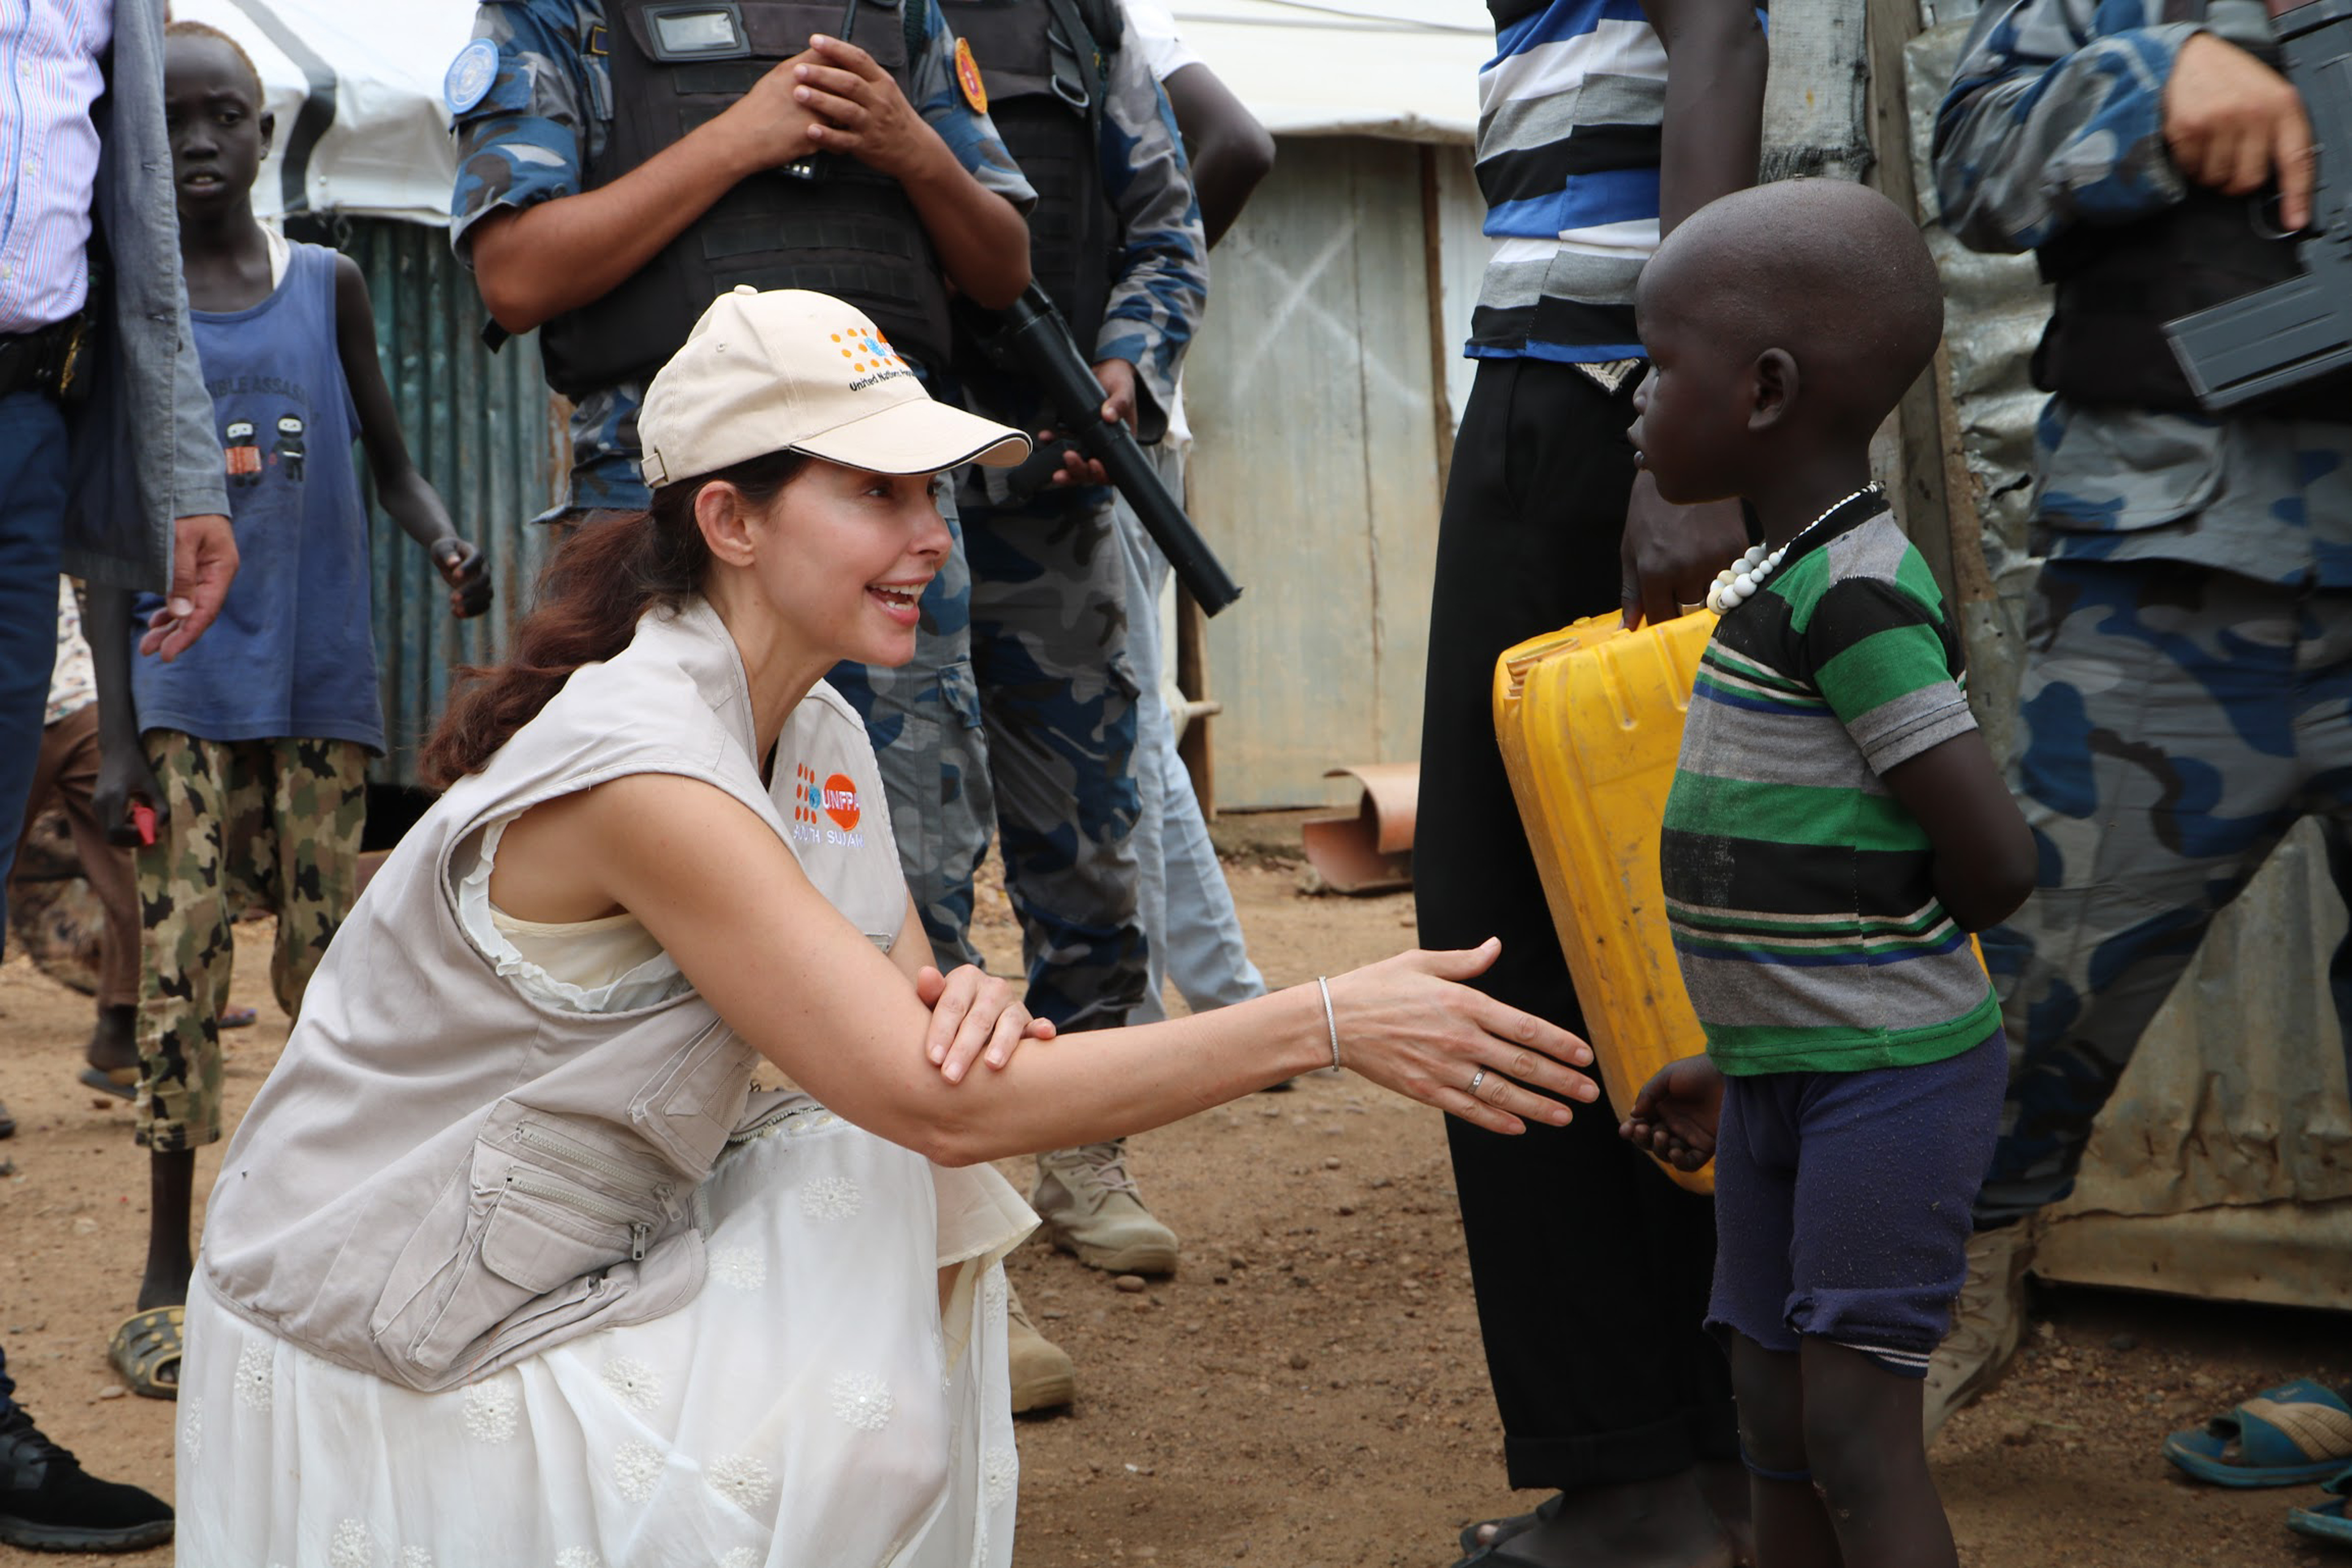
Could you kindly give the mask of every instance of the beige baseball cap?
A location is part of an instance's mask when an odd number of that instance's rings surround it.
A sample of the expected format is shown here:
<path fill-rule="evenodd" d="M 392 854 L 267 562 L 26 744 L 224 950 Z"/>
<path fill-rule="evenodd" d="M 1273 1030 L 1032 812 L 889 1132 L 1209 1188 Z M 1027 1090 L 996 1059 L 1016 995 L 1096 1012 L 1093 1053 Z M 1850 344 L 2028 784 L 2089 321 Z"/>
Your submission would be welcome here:
<path fill-rule="evenodd" d="M 804 289 L 761 291 L 742 284 L 714 300 L 646 390 L 638 421 L 645 482 L 655 488 L 787 448 L 871 472 L 895 475 L 936 472 L 970 461 L 998 467 L 1016 464 L 1032 447 L 1024 433 L 936 401 L 871 321 L 854 307 L 831 296 Z"/>

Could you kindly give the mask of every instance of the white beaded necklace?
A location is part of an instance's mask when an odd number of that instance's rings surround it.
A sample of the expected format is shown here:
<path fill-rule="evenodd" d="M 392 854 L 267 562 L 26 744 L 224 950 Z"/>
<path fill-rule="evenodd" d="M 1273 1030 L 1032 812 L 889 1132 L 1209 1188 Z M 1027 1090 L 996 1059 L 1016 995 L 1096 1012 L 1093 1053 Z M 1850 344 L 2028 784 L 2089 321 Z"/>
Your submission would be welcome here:
<path fill-rule="evenodd" d="M 1762 544 L 1752 546 L 1735 563 L 1719 573 L 1706 593 L 1706 606 L 1721 616 L 1753 596 L 1781 563 L 1786 553 L 1809 533 L 1853 500 L 1879 492 L 1882 487 L 1874 481 L 1839 500 L 1780 546 L 1768 552 Z"/>

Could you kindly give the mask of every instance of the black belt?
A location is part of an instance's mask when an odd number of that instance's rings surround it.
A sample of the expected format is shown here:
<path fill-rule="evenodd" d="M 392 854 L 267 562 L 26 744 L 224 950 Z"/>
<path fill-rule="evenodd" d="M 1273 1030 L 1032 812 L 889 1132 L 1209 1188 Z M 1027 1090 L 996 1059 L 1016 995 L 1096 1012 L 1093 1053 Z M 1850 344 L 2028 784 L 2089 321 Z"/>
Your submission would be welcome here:
<path fill-rule="evenodd" d="M 0 333 L 0 397 L 35 389 L 53 397 L 58 395 L 60 373 L 81 320 L 79 316 L 25 333 Z"/>

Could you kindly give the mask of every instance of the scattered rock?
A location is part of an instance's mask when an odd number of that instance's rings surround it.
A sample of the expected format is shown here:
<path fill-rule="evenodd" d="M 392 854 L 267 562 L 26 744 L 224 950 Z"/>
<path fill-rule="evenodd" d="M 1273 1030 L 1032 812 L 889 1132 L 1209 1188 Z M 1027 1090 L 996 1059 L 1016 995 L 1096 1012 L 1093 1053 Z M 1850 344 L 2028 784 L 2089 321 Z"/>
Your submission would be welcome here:
<path fill-rule="evenodd" d="M 1309 1365 L 1309 1359 L 1303 1352 L 1294 1351 L 1288 1355 L 1288 1365 L 1294 1370 L 1304 1370 Z"/>
<path fill-rule="evenodd" d="M 1118 1275 L 1112 1281 L 1115 1289 L 1122 1293 L 1134 1294 L 1143 1292 L 1147 1288 L 1147 1281 L 1140 1276 L 1132 1274 Z"/>
<path fill-rule="evenodd" d="M 2111 1337 L 2108 1343 L 2110 1349 L 2121 1352 L 2127 1352 L 2136 1350 L 2139 1344 L 2136 1335 L 2126 1332 L 2121 1332 Z"/>
<path fill-rule="evenodd" d="M 1998 1435 L 2000 1442 L 2005 1446 L 2021 1447 L 2032 1442 L 2035 1435 L 2035 1426 L 2030 1419 L 2015 1417 L 2001 1423 Z"/>
<path fill-rule="evenodd" d="M 1340 1168 L 1342 1162 L 1339 1156 L 1326 1156 L 1322 1163 L 1323 1168 L 1327 1170 L 1337 1170 Z"/>
<path fill-rule="evenodd" d="M 120 1384 L 110 1384 L 99 1388 L 96 1397 L 101 1400 L 112 1400 L 123 1397 L 130 1392 Z"/>
<path fill-rule="evenodd" d="M 1342 1217 L 1353 1215 L 1356 1211 L 1353 1205 L 1343 1202 L 1336 1206 L 1336 1213 Z"/>

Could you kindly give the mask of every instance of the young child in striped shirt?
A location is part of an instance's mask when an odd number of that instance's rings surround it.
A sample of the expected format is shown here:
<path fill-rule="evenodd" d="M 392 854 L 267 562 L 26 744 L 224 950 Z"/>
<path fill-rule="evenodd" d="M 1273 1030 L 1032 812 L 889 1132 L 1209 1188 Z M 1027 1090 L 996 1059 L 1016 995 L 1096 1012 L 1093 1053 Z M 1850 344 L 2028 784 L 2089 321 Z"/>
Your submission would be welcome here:
<path fill-rule="evenodd" d="M 1707 1324 L 1729 1346 L 1761 1568 L 1952 1568 L 1956 1550 L 1924 1459 L 1920 1383 L 1963 1280 L 1971 1202 L 1992 1153 L 2008 1068 L 1997 1000 L 1967 936 L 2011 913 L 2033 887 L 2034 844 L 1967 706 L 1962 646 L 1928 571 L 1868 476 L 1871 436 L 1934 354 L 1943 320 L 1938 279 L 1916 227 L 1885 197 L 1843 182 L 1793 181 L 1737 193 L 1701 209 L 1664 241 L 1640 279 L 1635 308 L 1651 366 L 1629 435 L 1664 498 L 1679 505 L 1744 497 L 1765 536 L 1709 593 L 1721 618 L 1702 661 L 1662 837 L 1663 881 L 1675 949 L 1708 1051 L 1663 1070 L 1637 1096 L 1623 1133 L 1686 1170 L 1716 1160 L 1718 1249 Z"/>

